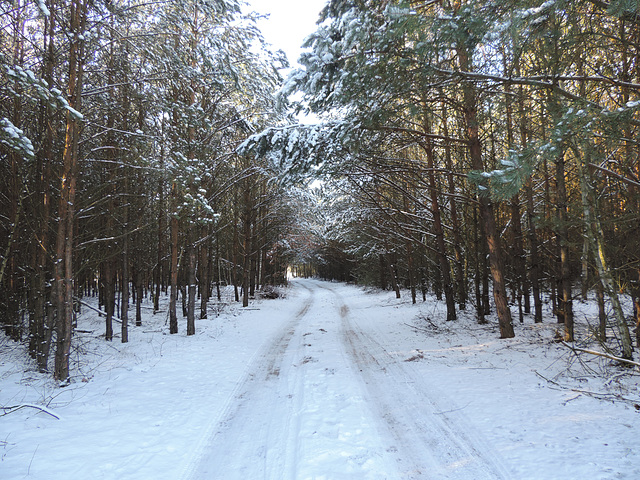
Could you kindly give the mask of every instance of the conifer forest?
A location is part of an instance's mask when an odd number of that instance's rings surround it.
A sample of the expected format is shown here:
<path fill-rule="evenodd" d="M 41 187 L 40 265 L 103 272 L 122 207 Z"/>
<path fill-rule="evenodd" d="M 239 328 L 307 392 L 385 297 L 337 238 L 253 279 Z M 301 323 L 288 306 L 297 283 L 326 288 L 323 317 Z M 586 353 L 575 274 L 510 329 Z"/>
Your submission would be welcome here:
<path fill-rule="evenodd" d="M 595 332 L 617 358 L 633 361 L 640 330 L 640 2 L 630 0 L 329 0 L 296 65 L 266 43 L 243 0 L 11 0 L 0 3 L 0 322 L 8 338 L 26 343 L 39 368 L 63 382 L 69 377 L 69 356 L 77 310 L 87 308 L 85 297 L 98 297 L 106 341 L 127 342 L 129 325 L 141 322 L 141 300 L 169 296 L 169 332 L 194 334 L 197 319 L 207 317 L 207 305 L 229 287 L 240 306 L 286 282 L 289 274 L 375 286 L 420 302 L 429 291 L 446 305 L 446 320 L 455 321 L 461 310 L 473 311 L 479 324 L 495 317 L 501 339 L 514 337 L 514 326 L 528 315 L 536 322 L 558 322 L 563 342 L 575 341 L 573 304 L 594 291 L 601 311 Z M 548 303 L 554 317 L 542 314 Z"/>

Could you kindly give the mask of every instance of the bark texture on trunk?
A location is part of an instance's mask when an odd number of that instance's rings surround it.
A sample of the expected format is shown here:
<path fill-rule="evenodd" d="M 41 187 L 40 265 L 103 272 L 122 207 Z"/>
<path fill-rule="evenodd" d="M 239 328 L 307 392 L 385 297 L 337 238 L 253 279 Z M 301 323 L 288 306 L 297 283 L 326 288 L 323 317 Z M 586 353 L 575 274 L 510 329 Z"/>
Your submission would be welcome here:
<path fill-rule="evenodd" d="M 75 202 L 78 168 L 77 164 L 78 158 L 79 119 L 73 111 L 67 111 L 67 117 L 60 192 L 59 220 L 56 244 L 56 254 L 55 277 L 57 313 L 56 331 L 57 335 L 55 359 L 54 377 L 60 381 L 65 381 L 69 376 L 69 356 L 73 323 L 73 253 L 75 214 Z M 76 111 L 80 111 L 83 74 L 83 36 L 86 22 L 87 0 L 73 0 L 70 5 L 69 31 L 71 40 L 69 58 L 68 100 L 70 107 Z"/>
<path fill-rule="evenodd" d="M 496 223 L 493 204 L 488 196 L 481 191 L 479 197 L 479 204 L 480 216 L 483 223 L 489 254 L 489 263 L 493 281 L 493 291 L 501 338 L 509 338 L 514 337 L 512 318 L 507 298 L 504 272 L 503 251 Z M 470 83 L 465 83 L 463 89 L 463 109 L 465 125 L 472 168 L 478 171 L 484 171 L 484 164 L 482 156 L 482 149 L 479 134 L 479 126 L 477 118 L 477 97 L 474 85 Z M 470 71 L 471 62 L 466 47 L 461 44 L 458 48 L 459 66 L 462 71 Z"/>

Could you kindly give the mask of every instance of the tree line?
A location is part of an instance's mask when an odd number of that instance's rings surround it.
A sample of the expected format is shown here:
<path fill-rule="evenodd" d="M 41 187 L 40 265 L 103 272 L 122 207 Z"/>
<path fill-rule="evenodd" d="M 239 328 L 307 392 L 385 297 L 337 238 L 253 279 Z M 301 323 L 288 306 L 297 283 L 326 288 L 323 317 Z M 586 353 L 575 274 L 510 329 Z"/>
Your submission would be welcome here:
<path fill-rule="evenodd" d="M 28 339 L 30 353 L 44 372 L 53 363 L 54 377 L 64 382 L 69 376 L 69 356 L 75 312 L 85 295 L 98 295 L 100 308 L 105 314 L 105 338 L 114 339 L 114 320 L 120 320 L 120 341 L 127 342 L 129 321 L 141 324 L 141 299 L 150 293 L 158 312 L 160 295 L 169 293 L 169 329 L 177 333 L 180 292 L 187 334 L 195 333 L 195 317 L 206 318 L 209 298 L 220 297 L 220 286 L 233 285 L 236 299 L 246 306 L 259 287 L 284 283 L 291 249 L 284 240 L 295 215 L 290 206 L 296 191 L 282 187 L 275 168 L 264 159 L 238 156 L 235 148 L 249 136 L 286 118 L 276 104 L 275 93 L 281 81 L 279 70 L 287 65 L 283 54 L 272 52 L 264 42 L 251 14 L 244 13 L 238 0 L 196 0 L 148 2 L 137 0 L 14 0 L 0 5 L 0 314 L 5 333 L 15 340 Z"/>
<path fill-rule="evenodd" d="M 381 288 L 408 286 L 413 297 L 431 287 L 446 303 L 448 320 L 456 319 L 457 311 L 473 304 L 479 322 L 495 310 L 503 339 L 514 336 L 513 310 L 522 323 L 525 313 L 542 322 L 544 298 L 549 298 L 566 342 L 575 340 L 573 302 L 594 290 L 600 306 L 600 324 L 594 330 L 602 340 L 613 334 L 623 357 L 632 358 L 631 330 L 619 297 L 629 294 L 635 302 L 634 319 L 640 326 L 640 190 L 640 148 L 637 140 L 640 100 L 640 8 L 635 0 L 561 0 L 415 0 L 355 1 L 331 0 L 322 13 L 322 23 L 307 42 L 308 51 L 301 58 L 302 68 L 290 74 L 281 94 L 302 93 L 294 104 L 300 111 L 313 112 L 321 119 L 317 125 L 267 129 L 247 142 L 246 149 L 257 154 L 270 153 L 293 174 L 313 170 L 325 175 L 329 226 L 317 239 L 319 247 L 311 261 L 316 271 L 329 278 L 378 284 Z"/>
<path fill-rule="evenodd" d="M 120 320 L 120 340 L 128 341 L 129 304 L 135 305 L 135 322 L 141 322 L 141 298 L 150 293 L 157 312 L 161 295 L 169 294 L 169 332 L 177 333 L 180 298 L 188 335 L 195 332 L 195 317 L 206 317 L 208 300 L 229 284 L 244 306 L 262 285 L 284 283 L 288 264 L 298 273 L 395 289 L 408 288 L 414 301 L 430 289 L 445 302 L 447 320 L 456 320 L 459 311 L 473 306 L 479 323 L 495 311 L 503 339 L 515 336 L 513 312 L 521 323 L 527 314 L 539 323 L 548 298 L 566 341 L 575 340 L 573 302 L 594 290 L 601 314 L 594 331 L 603 342 L 608 336 L 625 359 L 633 358 L 632 332 L 620 296 L 632 296 L 636 328 L 640 322 L 640 191 L 640 149 L 636 137 L 640 104 L 640 7 L 633 0 L 435 0 L 329 0 L 300 60 L 302 67 L 291 73 L 276 97 L 286 59 L 265 47 L 253 20 L 236 0 L 188 0 L 172 2 L 89 0 L 16 0 L 0 5 L 0 306 L 4 331 L 15 340 L 25 338 L 41 370 L 48 370 L 50 351 L 55 351 L 54 376 L 65 381 L 75 311 L 85 295 L 99 294 L 107 341 L 115 336 L 113 320 Z M 288 115 L 285 106 L 317 116 L 315 124 L 299 126 Z M 311 176 L 324 181 L 314 193 L 294 187 Z"/>

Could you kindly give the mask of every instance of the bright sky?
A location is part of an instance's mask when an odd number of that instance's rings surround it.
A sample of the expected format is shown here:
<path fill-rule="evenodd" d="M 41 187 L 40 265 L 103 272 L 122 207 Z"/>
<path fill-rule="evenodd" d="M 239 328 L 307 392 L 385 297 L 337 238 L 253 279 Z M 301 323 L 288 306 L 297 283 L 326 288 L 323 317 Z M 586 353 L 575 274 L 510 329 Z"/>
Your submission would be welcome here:
<path fill-rule="evenodd" d="M 301 46 L 304 39 L 316 30 L 316 23 L 319 13 L 329 0 L 247 0 L 254 11 L 263 14 L 269 14 L 269 18 L 257 23 L 266 40 L 274 46 L 274 50 L 283 50 L 291 63 L 294 67 L 301 52 Z"/>

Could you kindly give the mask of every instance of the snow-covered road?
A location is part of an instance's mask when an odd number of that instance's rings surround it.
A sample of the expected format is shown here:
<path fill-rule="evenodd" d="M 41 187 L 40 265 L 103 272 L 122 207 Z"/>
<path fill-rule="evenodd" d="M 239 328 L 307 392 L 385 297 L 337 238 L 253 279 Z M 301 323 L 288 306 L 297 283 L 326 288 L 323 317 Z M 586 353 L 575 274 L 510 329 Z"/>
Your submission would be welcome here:
<path fill-rule="evenodd" d="M 445 306 L 431 295 L 413 306 L 409 297 L 342 284 L 295 278 L 278 300 L 256 300 L 244 310 L 233 301 L 233 289 L 227 288 L 220 303 L 210 302 L 210 318 L 197 321 L 197 335 L 178 334 L 169 336 L 166 309 L 153 316 L 150 299 L 145 299 L 143 326 L 130 328 L 129 343 L 104 342 L 104 320 L 91 310 L 83 310 L 74 336 L 72 382 L 63 389 L 29 362 L 26 346 L 0 335 L 0 410 L 0 480 L 94 479 L 99 480 L 402 480 L 406 479 L 633 480 L 640 478 L 640 456 L 636 449 L 640 379 L 636 370 L 622 369 L 597 356 L 577 358 L 554 340 L 556 323 L 535 324 L 530 316 L 516 326 L 517 338 L 500 340 L 496 321 L 478 326 L 469 307 L 456 322 L 446 322 Z M 577 319 L 598 319 L 596 303 L 576 303 Z M 578 326 L 585 336 L 585 321 Z"/>
<path fill-rule="evenodd" d="M 451 409 L 451 402 L 414 371 L 411 364 L 393 353 L 389 340 L 366 319 L 366 310 L 355 309 L 329 284 L 312 280 L 297 280 L 294 287 L 303 291 L 296 299 L 296 304 L 282 328 L 266 342 L 249 363 L 222 412 L 215 418 L 192 456 L 183 478 L 191 480 L 212 479 L 370 479 L 398 478 L 479 479 L 509 478 L 508 474 L 490 445 Z"/>

